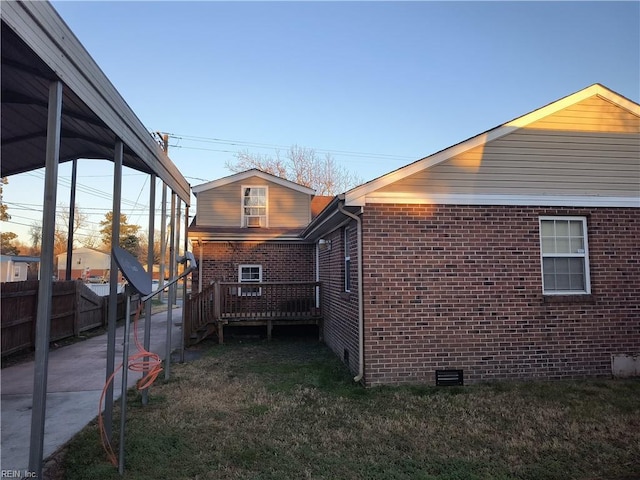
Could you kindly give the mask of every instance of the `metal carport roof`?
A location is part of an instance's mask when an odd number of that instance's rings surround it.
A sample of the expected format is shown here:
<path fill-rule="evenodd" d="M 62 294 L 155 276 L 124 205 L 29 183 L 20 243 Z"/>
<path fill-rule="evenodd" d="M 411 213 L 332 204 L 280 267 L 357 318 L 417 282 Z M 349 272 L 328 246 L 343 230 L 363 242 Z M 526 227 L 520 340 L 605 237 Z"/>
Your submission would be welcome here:
<path fill-rule="evenodd" d="M 44 167 L 45 161 L 48 95 L 50 82 L 56 80 L 63 81 L 62 122 L 60 145 L 60 163 L 76 159 L 113 159 L 116 139 L 120 139 L 124 145 L 123 165 L 145 173 L 155 174 L 188 205 L 190 201 L 190 187 L 188 183 L 124 100 L 55 10 L 48 2 L 3 1 L 1 11 L 2 100 L 1 119 L 1 176 L 8 176 Z"/>

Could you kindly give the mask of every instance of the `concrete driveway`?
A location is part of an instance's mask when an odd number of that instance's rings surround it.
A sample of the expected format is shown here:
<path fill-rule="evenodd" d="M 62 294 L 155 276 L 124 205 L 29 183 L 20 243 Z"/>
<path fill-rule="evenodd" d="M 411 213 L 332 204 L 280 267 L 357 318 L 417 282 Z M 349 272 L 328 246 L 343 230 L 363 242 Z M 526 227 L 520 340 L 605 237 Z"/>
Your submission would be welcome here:
<path fill-rule="evenodd" d="M 107 335 L 103 334 L 74 344 L 50 351 L 49 358 L 44 447 L 45 459 L 61 447 L 98 415 L 99 401 L 105 382 L 107 347 Z M 1 384 L 1 431 L 0 468 L 4 471 L 26 471 L 28 467 L 30 440 L 32 400 L 34 373 L 34 361 L 30 361 L 0 370 Z M 150 351 L 159 355 L 164 359 L 166 351 L 167 312 L 152 315 Z M 180 349 L 181 335 L 182 308 L 173 308 L 171 350 Z M 122 361 L 124 326 L 117 329 L 116 348 L 116 368 Z M 114 398 L 120 398 L 122 375 L 118 374 L 114 382 Z M 140 373 L 129 371 L 127 384 L 131 387 L 141 377 Z M 144 318 L 138 324 L 139 339 L 142 344 L 144 334 Z M 131 328 L 129 355 L 137 352 L 133 339 L 133 328 Z"/>

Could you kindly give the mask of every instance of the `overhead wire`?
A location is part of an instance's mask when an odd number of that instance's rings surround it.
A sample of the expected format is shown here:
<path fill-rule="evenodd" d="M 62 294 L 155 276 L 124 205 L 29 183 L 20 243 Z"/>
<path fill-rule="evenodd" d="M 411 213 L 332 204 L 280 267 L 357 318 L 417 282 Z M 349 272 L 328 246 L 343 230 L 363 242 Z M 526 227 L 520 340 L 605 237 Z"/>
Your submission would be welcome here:
<path fill-rule="evenodd" d="M 210 137 L 199 136 L 164 132 L 159 132 L 167 135 L 171 138 L 196 142 L 217 144 L 260 149 L 288 149 L 292 146 L 240 140 L 233 140 Z M 362 152 L 324 148 L 308 147 L 317 152 L 361 158 L 367 158 L 406 160 L 414 159 L 414 157 L 401 155 L 387 154 L 368 152 Z M 178 148 L 221 152 L 226 153 L 238 153 L 234 151 L 213 149 L 200 147 L 194 147 L 176 144 L 169 147 L 172 148 Z"/>

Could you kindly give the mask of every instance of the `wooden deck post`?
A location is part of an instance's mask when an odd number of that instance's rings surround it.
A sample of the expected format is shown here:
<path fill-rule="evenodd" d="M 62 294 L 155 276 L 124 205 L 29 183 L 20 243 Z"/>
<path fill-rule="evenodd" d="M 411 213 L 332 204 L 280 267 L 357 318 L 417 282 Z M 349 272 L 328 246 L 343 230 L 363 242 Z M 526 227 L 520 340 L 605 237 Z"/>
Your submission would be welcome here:
<path fill-rule="evenodd" d="M 214 321 L 217 323 L 218 337 L 219 344 L 222 345 L 224 341 L 224 325 L 222 321 L 221 314 L 221 304 L 222 302 L 221 287 L 220 283 L 217 279 L 214 284 L 214 304 L 213 309 Z"/>
<path fill-rule="evenodd" d="M 221 346 L 224 342 L 223 333 L 224 335 L 224 329 L 223 331 L 224 326 L 223 322 L 220 320 L 217 321 L 218 339 L 219 343 Z"/>

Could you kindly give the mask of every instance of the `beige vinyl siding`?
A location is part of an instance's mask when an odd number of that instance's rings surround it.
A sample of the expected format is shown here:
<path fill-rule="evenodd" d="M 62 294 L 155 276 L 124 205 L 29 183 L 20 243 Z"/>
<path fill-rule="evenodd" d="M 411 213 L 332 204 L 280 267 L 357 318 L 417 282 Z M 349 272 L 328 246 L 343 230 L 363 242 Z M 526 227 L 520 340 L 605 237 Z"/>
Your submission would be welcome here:
<path fill-rule="evenodd" d="M 483 194 L 544 194 L 567 195 L 638 196 L 640 185 L 640 118 L 598 97 L 593 97 L 491 142 L 484 144 L 383 188 L 379 192 Z"/>
<path fill-rule="evenodd" d="M 293 228 L 306 226 L 310 220 L 310 195 L 270 182 L 258 177 L 251 177 L 240 181 L 203 191 L 198 194 L 197 211 L 197 225 L 202 226 L 241 227 L 242 210 L 242 186 L 268 186 L 267 214 L 269 227 Z"/>
<path fill-rule="evenodd" d="M 540 120 L 527 127 L 536 129 L 593 132 L 632 133 L 640 133 L 640 119 L 632 113 L 596 95 Z"/>

